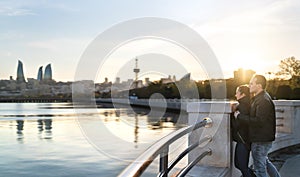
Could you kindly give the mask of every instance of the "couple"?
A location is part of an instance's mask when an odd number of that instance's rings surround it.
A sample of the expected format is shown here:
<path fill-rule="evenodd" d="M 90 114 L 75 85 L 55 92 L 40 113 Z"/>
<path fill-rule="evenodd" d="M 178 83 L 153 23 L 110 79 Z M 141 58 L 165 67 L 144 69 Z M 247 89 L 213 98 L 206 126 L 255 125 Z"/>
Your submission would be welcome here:
<path fill-rule="evenodd" d="M 239 86 L 236 91 L 236 97 L 239 104 L 231 106 L 234 113 L 231 118 L 233 140 L 237 142 L 235 152 L 235 157 L 234 159 L 235 165 L 241 172 L 243 177 L 251 177 L 255 176 L 260 177 L 267 177 L 267 172 L 272 177 L 281 177 L 274 166 L 269 160 L 267 156 L 269 151 L 272 147 L 272 143 L 275 139 L 276 124 L 275 109 L 274 103 L 269 95 L 265 90 L 266 86 L 266 78 L 261 75 L 255 75 L 250 79 L 249 87 L 245 85 Z M 254 172 L 248 167 L 249 156 L 251 150 L 253 160 Z M 250 99 L 250 94 L 255 96 Z"/>

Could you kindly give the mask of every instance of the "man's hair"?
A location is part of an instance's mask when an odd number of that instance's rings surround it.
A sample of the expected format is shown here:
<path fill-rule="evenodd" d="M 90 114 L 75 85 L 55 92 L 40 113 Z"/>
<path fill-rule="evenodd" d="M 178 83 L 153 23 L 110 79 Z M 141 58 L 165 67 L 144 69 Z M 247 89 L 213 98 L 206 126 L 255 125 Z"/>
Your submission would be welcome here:
<path fill-rule="evenodd" d="M 240 85 L 239 87 L 238 85 L 238 90 L 242 95 L 244 92 L 245 96 L 248 96 L 246 97 L 250 96 L 250 91 L 248 85 Z"/>
<path fill-rule="evenodd" d="M 261 84 L 263 90 L 264 89 L 266 88 L 266 82 L 267 84 L 266 78 L 262 75 L 254 75 L 253 78 L 256 78 L 256 84 Z"/>

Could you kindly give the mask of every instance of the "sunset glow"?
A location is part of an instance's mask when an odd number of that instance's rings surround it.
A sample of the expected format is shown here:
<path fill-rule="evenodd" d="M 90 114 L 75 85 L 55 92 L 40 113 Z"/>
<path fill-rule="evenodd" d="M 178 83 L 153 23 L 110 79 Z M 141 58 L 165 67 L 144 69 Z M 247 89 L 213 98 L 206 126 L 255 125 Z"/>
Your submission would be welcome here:
<path fill-rule="evenodd" d="M 239 68 L 251 69 L 259 73 L 275 72 L 281 59 L 293 56 L 299 59 L 300 34 L 299 1 L 294 0 L 276 1 L 272 0 L 264 1 L 239 2 L 235 1 L 218 1 L 214 2 L 198 1 L 181 2 L 177 1 L 121 2 L 101 2 L 97 1 L 89 2 L 80 1 L 74 2 L 60 1 L 59 5 L 49 1 L 38 1 L 32 0 L 24 2 L 4 0 L 0 2 L 0 17 L 3 28 L 0 29 L 0 51 L 1 65 L 0 79 L 7 79 L 11 76 L 16 77 L 16 66 L 19 59 L 24 63 L 25 78 L 36 78 L 38 68 L 43 65 L 51 63 L 53 68 L 53 78 L 58 81 L 72 81 L 80 58 L 88 46 L 99 34 L 113 26 L 124 21 L 144 17 L 155 17 L 173 20 L 186 25 L 200 34 L 212 49 L 219 61 L 225 78 L 232 77 L 233 71 Z M 199 72 L 199 68 L 193 69 L 194 64 L 186 61 L 186 57 L 180 64 L 189 71 L 195 79 L 206 78 L 205 73 Z M 151 50 L 145 51 L 140 50 L 136 52 L 139 47 L 132 46 L 127 56 L 118 56 L 119 58 L 134 57 L 138 55 L 148 55 Z M 97 77 L 97 81 L 103 81 L 104 77 L 114 80 L 115 74 L 106 69 Z M 179 51 L 175 48 L 169 51 L 168 46 L 164 44 L 158 48 L 174 55 Z M 176 73 L 176 68 L 163 74 L 167 76 L 170 75 L 183 76 Z M 154 42 L 149 41 L 146 45 L 155 48 Z M 133 75 L 132 68 L 124 75 L 128 76 Z M 159 61 L 152 58 L 153 62 L 159 63 Z M 119 63 L 112 63 L 113 67 Z"/>

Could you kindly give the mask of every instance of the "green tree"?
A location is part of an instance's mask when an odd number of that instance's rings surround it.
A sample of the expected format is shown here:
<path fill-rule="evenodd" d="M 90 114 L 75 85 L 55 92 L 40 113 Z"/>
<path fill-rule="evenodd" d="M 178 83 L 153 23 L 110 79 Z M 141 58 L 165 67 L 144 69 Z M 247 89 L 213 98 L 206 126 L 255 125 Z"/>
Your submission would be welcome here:
<path fill-rule="evenodd" d="M 300 60 L 298 60 L 294 57 L 293 56 L 282 60 L 281 60 L 279 65 L 280 71 L 276 73 L 276 75 L 281 76 L 285 76 L 287 78 L 292 78 L 294 76 L 300 76 Z"/>
<path fill-rule="evenodd" d="M 276 93 L 276 98 L 279 99 L 290 99 L 290 98 L 292 94 L 292 90 L 290 86 L 288 85 L 281 85 L 279 86 L 278 87 Z"/>
<path fill-rule="evenodd" d="M 292 99 L 295 99 L 300 100 L 300 88 L 296 88 L 294 89 L 293 90 L 292 95 Z"/>

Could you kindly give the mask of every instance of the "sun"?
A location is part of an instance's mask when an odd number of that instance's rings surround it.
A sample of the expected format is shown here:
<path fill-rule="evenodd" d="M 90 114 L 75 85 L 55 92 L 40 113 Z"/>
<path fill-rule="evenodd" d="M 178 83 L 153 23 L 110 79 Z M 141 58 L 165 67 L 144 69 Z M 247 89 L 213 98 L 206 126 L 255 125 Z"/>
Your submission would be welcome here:
<path fill-rule="evenodd" d="M 237 68 L 241 68 L 245 70 L 249 70 L 249 69 L 259 73 L 264 72 L 268 72 L 267 69 L 270 64 L 263 54 L 264 53 L 257 52 L 251 51 L 253 52 L 248 51 L 250 52 L 240 52 L 236 54 L 231 58 L 233 58 L 234 66 Z"/>
<path fill-rule="evenodd" d="M 243 49 L 239 49 L 239 50 L 235 52 L 229 53 L 223 58 L 219 60 L 221 66 L 225 77 L 228 78 L 233 76 L 234 71 L 235 71 L 239 69 L 247 70 L 251 70 L 258 74 L 265 74 L 273 70 L 274 69 L 270 70 L 270 66 L 273 66 L 273 64 L 269 58 L 262 52 L 258 50 Z"/>

